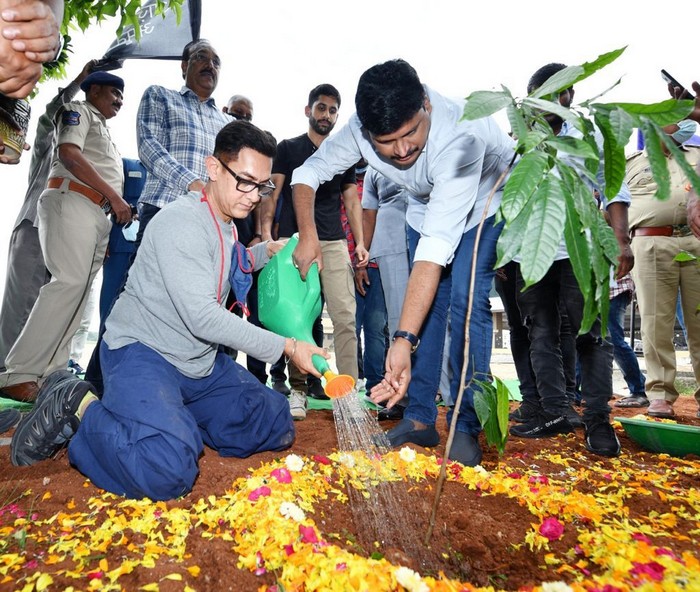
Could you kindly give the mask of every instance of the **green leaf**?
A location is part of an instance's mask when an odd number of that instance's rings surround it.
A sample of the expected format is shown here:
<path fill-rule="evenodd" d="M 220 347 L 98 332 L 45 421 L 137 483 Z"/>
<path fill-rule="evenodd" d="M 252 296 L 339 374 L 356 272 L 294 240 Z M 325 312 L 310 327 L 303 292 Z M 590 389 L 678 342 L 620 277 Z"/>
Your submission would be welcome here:
<path fill-rule="evenodd" d="M 691 166 L 688 162 L 685 155 L 686 153 L 681 150 L 672 138 L 661 130 L 659 136 L 664 143 L 671 154 L 697 194 L 700 195 L 700 177 L 696 171 L 695 167 Z"/>
<path fill-rule="evenodd" d="M 584 76 L 574 82 L 582 80 L 615 61 L 625 51 L 627 46 L 623 47 L 600 55 L 592 62 L 587 62 L 582 65 L 584 72 Z"/>
<path fill-rule="evenodd" d="M 565 191 L 564 194 L 566 202 L 566 223 L 564 229 L 564 235 L 572 269 L 584 296 L 584 299 L 588 299 L 592 296 L 591 285 L 592 276 L 591 269 L 591 258 L 589 242 L 581 222 L 581 217 L 576 206 L 576 199 L 572 193 Z M 592 201 L 589 192 L 588 199 Z"/>
<path fill-rule="evenodd" d="M 661 200 L 667 200 L 670 196 L 670 177 L 668 169 L 666 157 L 662 149 L 660 136 L 666 135 L 647 120 L 642 120 L 640 124 L 645 140 L 645 146 L 651 169 L 654 180 L 657 186 L 655 197 Z"/>
<path fill-rule="evenodd" d="M 548 101 L 556 100 L 559 93 L 569 88 L 586 73 L 583 67 L 577 65 L 575 66 L 569 66 L 552 75 L 543 85 L 533 91 L 530 96 L 534 98 L 538 98 L 547 97 Z"/>
<path fill-rule="evenodd" d="M 673 260 L 678 262 L 682 262 L 697 261 L 698 257 L 689 252 L 682 249 L 674 258 Z"/>
<path fill-rule="evenodd" d="M 520 213 L 514 220 L 507 222 L 500 235 L 497 244 L 497 256 L 498 260 L 495 266 L 501 267 L 512 260 L 520 251 L 523 243 L 526 237 L 525 233 L 532 209 L 532 199 L 528 201 Z"/>
<path fill-rule="evenodd" d="M 474 405 L 476 413 L 481 425 L 483 426 L 488 422 L 490 415 L 489 403 L 486 389 L 480 389 L 474 388 Z"/>
<path fill-rule="evenodd" d="M 497 448 L 501 455 L 504 451 L 507 438 L 508 416 L 508 391 L 504 384 L 497 388 L 491 383 L 474 379 L 474 406 L 488 444 Z M 505 425 L 503 421 L 503 405 L 505 405 Z"/>
<path fill-rule="evenodd" d="M 510 390 L 508 388 L 505 383 L 495 376 L 494 381 L 496 386 L 497 412 L 498 424 L 502 442 L 506 442 L 507 438 L 509 423 L 509 403 L 511 396 Z M 499 447 L 499 452 L 503 452 L 502 451 Z"/>
<path fill-rule="evenodd" d="M 525 281 L 525 288 L 539 281 L 549 269 L 560 244 L 564 226 L 566 213 L 564 203 L 562 182 L 557 178 L 551 175 L 544 180 L 531 199 L 533 206 L 525 232 L 526 241 L 524 241 L 520 251 L 520 270 Z"/>
<path fill-rule="evenodd" d="M 536 97 L 542 97 L 546 95 L 556 94 L 573 86 L 580 81 L 590 76 L 597 71 L 608 65 L 614 61 L 626 50 L 626 46 L 615 50 L 602 54 L 592 62 L 587 62 L 578 66 L 570 66 L 552 76 L 549 80 L 533 93 L 531 96 Z"/>
<path fill-rule="evenodd" d="M 492 115 L 513 103 L 513 98 L 505 92 L 489 91 L 476 91 L 467 97 L 463 112 L 462 119 L 473 120 Z"/>
<path fill-rule="evenodd" d="M 552 113 L 569 122 L 577 128 L 581 125 L 579 116 L 576 112 L 562 106 L 558 103 L 543 99 L 527 97 L 522 100 L 522 105 L 531 109 L 537 110 L 543 113 Z"/>
<path fill-rule="evenodd" d="M 570 154 L 577 157 L 598 159 L 598 155 L 597 150 L 594 150 L 588 142 L 580 139 L 568 136 L 561 137 L 554 137 L 547 139 L 544 143 L 549 146 L 553 147 L 555 150 Z"/>
<path fill-rule="evenodd" d="M 608 199 L 614 198 L 620 190 L 626 173 L 626 164 L 625 147 L 632 129 L 630 119 L 627 138 L 624 144 L 618 143 L 619 134 L 625 132 L 621 128 L 623 124 L 618 112 L 613 123 L 611 119 L 612 114 L 596 111 L 594 117 L 603 136 L 603 143 L 605 190 L 605 194 Z"/>
<path fill-rule="evenodd" d="M 518 109 L 514 103 L 510 103 L 506 108 L 506 111 L 513 135 L 516 140 L 525 137 L 528 133 L 529 129 L 522 111 Z"/>
<path fill-rule="evenodd" d="M 551 132 L 547 132 L 539 129 L 533 129 L 518 138 L 518 146 L 516 150 L 520 154 L 526 154 L 536 149 L 541 146 L 542 142 L 551 136 Z"/>
<path fill-rule="evenodd" d="M 686 100 L 681 101 L 673 99 L 669 99 L 661 102 L 650 104 L 628 103 L 616 103 L 607 105 L 610 107 L 616 107 L 622 109 L 634 117 L 638 118 L 642 116 L 660 126 L 664 126 L 676 123 L 685 118 L 692 110 L 694 106 L 694 101 Z M 597 109 L 599 105 L 594 105 L 593 107 Z"/>
<path fill-rule="evenodd" d="M 550 169 L 549 158 L 543 153 L 539 151 L 533 151 L 525 154 L 513 169 L 504 188 L 501 206 L 505 221 L 510 221 L 516 218 L 546 173 Z"/>

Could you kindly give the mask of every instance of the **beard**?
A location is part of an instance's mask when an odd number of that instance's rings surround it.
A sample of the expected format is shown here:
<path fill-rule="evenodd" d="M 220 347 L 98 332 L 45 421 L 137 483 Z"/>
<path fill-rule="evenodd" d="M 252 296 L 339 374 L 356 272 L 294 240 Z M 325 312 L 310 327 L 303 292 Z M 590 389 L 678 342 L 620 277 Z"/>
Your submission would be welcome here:
<path fill-rule="evenodd" d="M 329 134 L 335 126 L 335 123 L 329 122 L 320 122 L 311 115 L 309 118 L 309 123 L 312 129 L 317 133 L 324 136 Z"/>

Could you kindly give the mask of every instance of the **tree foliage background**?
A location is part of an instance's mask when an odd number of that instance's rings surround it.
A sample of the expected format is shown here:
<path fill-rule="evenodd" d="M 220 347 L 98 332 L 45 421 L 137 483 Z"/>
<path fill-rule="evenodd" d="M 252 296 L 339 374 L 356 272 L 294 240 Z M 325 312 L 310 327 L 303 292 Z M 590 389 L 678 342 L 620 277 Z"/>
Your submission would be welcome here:
<path fill-rule="evenodd" d="M 664 145 L 679 163 L 696 192 L 700 193 L 700 179 L 671 138 L 663 132 L 663 127 L 684 119 L 692 110 L 694 102 L 671 99 L 653 104 L 596 102 L 607 90 L 592 99 L 567 109 L 558 104 L 559 93 L 573 86 L 616 60 L 626 49 L 622 48 L 599 56 L 595 61 L 563 69 L 525 98 L 517 99 L 505 85 L 502 91 L 477 91 L 468 96 L 464 111 L 464 119 L 477 119 L 505 109 L 517 144 L 516 150 L 519 158 L 504 188 L 500 213 L 505 225 L 498 243 L 498 267 L 518 257 L 526 286 L 538 282 L 550 269 L 563 235 L 574 272 L 586 300 L 581 332 L 586 333 L 599 315 L 605 328 L 608 312 L 611 267 L 616 267 L 619 250 L 615 236 L 593 199 L 593 190 L 598 189 L 611 199 L 619 192 L 626 170 L 625 148 L 629 142 L 634 128 L 642 129 L 653 175 L 658 184 L 657 199 L 669 199 L 670 181 Z M 556 136 L 543 116 L 548 112 L 559 116 L 582 133 L 582 139 Z M 599 187 L 597 175 L 601 165 L 604 175 L 604 187 Z M 596 134 L 603 134 L 602 150 L 596 139 Z M 581 166 L 571 166 L 572 159 Z"/>

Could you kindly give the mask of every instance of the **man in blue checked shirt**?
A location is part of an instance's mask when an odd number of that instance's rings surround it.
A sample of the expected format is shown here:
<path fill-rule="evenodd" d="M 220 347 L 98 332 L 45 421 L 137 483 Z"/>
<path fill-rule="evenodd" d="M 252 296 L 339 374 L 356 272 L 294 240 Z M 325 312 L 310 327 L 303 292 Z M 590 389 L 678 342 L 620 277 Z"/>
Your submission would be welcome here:
<path fill-rule="evenodd" d="M 230 121 L 230 117 L 218 109 L 212 96 L 217 86 L 221 62 L 217 53 L 208 41 L 201 39 L 184 46 L 181 67 L 185 85 L 178 91 L 153 85 L 146 89 L 140 103 L 137 118 L 137 137 L 139 158 L 148 171 L 148 178 L 139 202 L 140 228 L 136 243 L 137 249 L 144 231 L 150 220 L 163 207 L 188 191 L 200 191 L 205 183 L 205 158 L 212 153 L 216 134 Z"/>

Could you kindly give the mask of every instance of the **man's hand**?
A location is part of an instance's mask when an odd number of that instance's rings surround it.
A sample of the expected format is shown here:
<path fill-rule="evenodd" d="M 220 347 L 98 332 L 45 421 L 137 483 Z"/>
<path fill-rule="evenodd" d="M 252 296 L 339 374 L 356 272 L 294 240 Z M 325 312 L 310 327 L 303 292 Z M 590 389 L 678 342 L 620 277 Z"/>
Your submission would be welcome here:
<path fill-rule="evenodd" d="M 115 221 L 120 224 L 125 224 L 132 220 L 132 213 L 130 205 L 120 196 L 115 193 L 112 199 L 108 198 Z"/>
<path fill-rule="evenodd" d="M 366 267 L 355 269 L 354 275 L 354 279 L 356 290 L 364 297 L 366 295 L 365 283 L 368 287 L 370 283 Z"/>
<path fill-rule="evenodd" d="M 60 48 L 60 23 L 56 15 L 48 3 L 41 0 L 27 0 L 9 7 L 7 2 L 2 3 L 8 7 L 2 10 L 1 16 L 5 23 L 2 30 L 2 36 L 6 39 L 11 40 L 11 46 L 14 51 L 23 52 L 28 60 L 39 64 L 54 60 Z M 61 16 L 63 2 L 53 3 L 56 4 Z"/>
<path fill-rule="evenodd" d="M 634 258 L 629 241 L 629 240 L 625 241 L 618 241 L 621 253 L 618 257 L 618 265 L 615 278 L 619 280 L 630 272 L 634 265 Z"/>
<path fill-rule="evenodd" d="M 397 339 L 391 346 L 387 354 L 386 363 L 386 371 L 385 378 L 378 384 L 372 388 L 370 398 L 375 403 L 379 403 L 386 402 L 386 407 L 391 408 L 405 396 L 411 377 L 411 347 L 410 343 L 402 339 Z"/>
<path fill-rule="evenodd" d="M 270 258 L 278 252 L 285 246 L 289 239 L 283 239 L 285 240 L 271 241 L 267 241 L 266 246 L 267 254 Z"/>
<path fill-rule="evenodd" d="M 291 339 L 287 339 L 285 344 L 284 355 L 300 369 L 301 371 L 312 374 L 317 377 L 321 376 L 320 372 L 313 366 L 312 355 L 318 355 L 326 359 L 330 359 L 330 355 L 326 350 L 308 342 L 300 341 L 295 341 Z"/>
<path fill-rule="evenodd" d="M 365 247 L 363 243 L 357 243 L 355 249 L 355 253 L 356 263 L 357 267 L 362 268 L 366 268 L 369 262 L 369 253 Z"/>
<path fill-rule="evenodd" d="M 0 135 L 0 164 L 9 164 L 11 165 L 20 163 L 20 157 L 14 158 L 10 158 L 9 156 L 5 156 L 5 146 L 2 138 Z M 24 145 L 24 150 L 27 151 L 30 149 L 30 145 L 26 143 Z"/>
<path fill-rule="evenodd" d="M 687 118 L 700 123 L 700 83 L 694 81 L 691 86 L 695 94 L 695 106 Z M 684 92 L 680 87 L 676 87 L 669 83 L 668 88 L 670 95 L 674 98 L 680 100 L 683 98 L 686 100 L 693 99 L 686 94 L 684 98 Z"/>
<path fill-rule="evenodd" d="M 319 272 L 323 269 L 323 261 L 321 249 L 318 239 L 305 239 L 300 235 L 298 244 L 293 253 L 292 257 L 294 264 L 300 272 L 301 277 L 305 280 L 312 263 L 317 263 Z"/>

